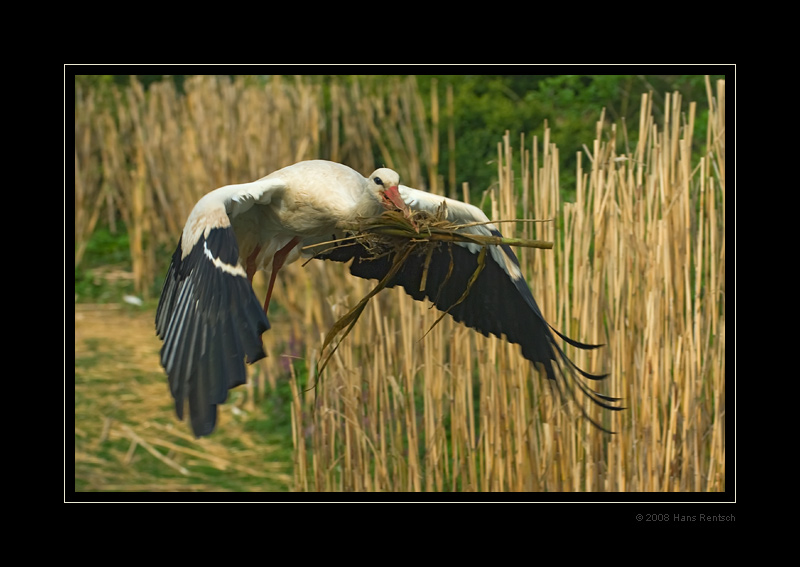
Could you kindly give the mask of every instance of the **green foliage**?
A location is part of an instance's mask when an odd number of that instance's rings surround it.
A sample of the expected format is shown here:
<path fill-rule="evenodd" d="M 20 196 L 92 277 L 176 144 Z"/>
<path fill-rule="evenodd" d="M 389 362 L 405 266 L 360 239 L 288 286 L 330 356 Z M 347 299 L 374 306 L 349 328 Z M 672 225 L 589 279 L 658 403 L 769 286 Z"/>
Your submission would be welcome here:
<path fill-rule="evenodd" d="M 527 102 L 527 93 L 534 91 L 545 77 L 541 76 L 514 77 L 500 76 L 467 75 L 463 76 L 444 76 L 439 78 L 439 85 L 453 84 L 456 166 L 458 182 L 468 181 L 473 192 L 487 190 L 497 179 L 497 144 L 505 130 L 509 130 L 512 134 L 542 132 L 544 121 L 548 116 L 542 114 L 538 107 Z M 443 148 L 442 164 L 445 168 L 449 157 L 447 148 Z"/>
<path fill-rule="evenodd" d="M 113 85 L 122 86 L 126 86 L 130 84 L 131 80 L 131 75 L 75 75 L 75 87 L 93 88 L 103 90 L 109 88 Z M 177 88 L 181 93 L 185 78 L 191 75 L 136 75 L 136 79 L 142 84 L 145 89 L 153 83 L 169 78 L 174 82 Z"/>
<path fill-rule="evenodd" d="M 126 230 L 120 230 L 113 234 L 107 227 L 99 227 L 93 234 L 87 245 L 85 253 L 86 259 L 85 263 L 90 267 L 129 261 L 129 238 Z"/>
<path fill-rule="evenodd" d="M 75 268 L 75 302 L 93 302 L 97 303 L 114 302 L 119 302 L 122 295 L 133 293 L 133 285 L 131 280 L 108 278 L 107 274 L 122 266 L 127 270 L 130 265 L 129 238 L 127 232 L 123 231 L 113 234 L 105 227 L 100 227 L 93 234 L 87 246 L 84 257 L 85 261 Z"/>
<path fill-rule="evenodd" d="M 75 302 L 91 302 L 96 303 L 119 302 L 124 294 L 135 295 L 133 280 L 128 276 L 131 266 L 129 237 L 126 227 L 122 224 L 114 234 L 105 226 L 99 226 L 92 235 L 87 245 L 81 264 L 75 266 Z M 174 250 L 160 247 L 156 253 L 156 273 L 160 275 L 155 280 L 150 290 L 150 297 L 158 298 Z"/>
<path fill-rule="evenodd" d="M 642 93 L 653 93 L 655 119 L 663 118 L 665 94 L 678 90 L 683 97 L 683 110 L 687 110 L 689 101 L 697 101 L 699 109 L 707 106 L 704 75 L 557 75 L 442 75 L 419 77 L 419 83 L 428 98 L 434 76 L 438 85 L 440 105 L 443 105 L 446 84 L 453 84 L 456 149 L 456 166 L 458 182 L 468 181 L 473 192 L 482 192 L 496 181 L 497 142 L 507 129 L 518 152 L 519 133 L 525 133 L 527 148 L 531 145 L 533 136 L 537 136 L 541 151 L 545 120 L 551 130 L 551 141 L 558 145 L 560 152 L 561 191 L 569 196 L 574 192 L 576 154 L 594 138 L 596 123 L 600 118 L 602 109 L 606 108 L 606 121 L 616 123 L 620 133 L 624 122 L 630 132 L 637 130 Z M 443 140 L 440 174 L 446 175 L 448 150 Z M 695 131 L 696 140 L 704 140 L 705 131 Z M 723 76 L 715 75 L 711 77 L 712 84 Z M 700 114 L 697 122 L 705 125 Z M 624 143 L 624 137 L 618 136 L 619 143 Z M 626 152 L 625 147 L 619 147 L 618 152 Z"/>

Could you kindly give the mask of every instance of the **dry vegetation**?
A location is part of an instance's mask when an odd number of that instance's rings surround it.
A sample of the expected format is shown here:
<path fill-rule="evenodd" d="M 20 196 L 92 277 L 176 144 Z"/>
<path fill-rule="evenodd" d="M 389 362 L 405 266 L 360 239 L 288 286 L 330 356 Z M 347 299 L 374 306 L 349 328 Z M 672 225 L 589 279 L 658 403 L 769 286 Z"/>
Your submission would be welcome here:
<path fill-rule="evenodd" d="M 580 367 L 611 374 L 602 391 L 625 399 L 626 412 L 586 410 L 616 435 L 596 431 L 571 403 L 565 404 L 520 355 L 518 346 L 478 334 L 445 318 L 426 335 L 439 314 L 395 289 L 385 290 L 370 302 L 357 324 L 332 356 L 316 390 L 305 391 L 317 378 L 313 372 L 326 331 L 376 284 L 348 276 L 344 266 L 316 261 L 285 267 L 272 299 L 286 310 L 284 331 L 264 334 L 268 355 L 246 389 L 250 400 L 288 378 L 293 392 L 292 419 L 295 453 L 292 489 L 324 491 L 719 491 L 725 489 L 725 82 L 708 86 L 709 122 L 707 140 L 693 140 L 696 104 L 671 93 L 663 121 L 655 123 L 646 94 L 637 131 L 621 132 L 605 124 L 600 111 L 595 141 L 579 155 L 575 203 L 560 202 L 557 149 L 546 128 L 543 140 L 505 138 L 498 146 L 498 184 L 483 193 L 493 219 L 534 218 L 552 222 L 503 224 L 505 235 L 555 241 L 554 250 L 519 249 L 519 255 L 540 308 L 553 326 L 577 340 L 608 345 L 596 352 L 566 351 Z M 146 95 L 138 85 L 116 92 L 116 115 L 91 93 L 78 93 L 76 108 L 76 265 L 99 218 L 119 211 L 130 232 L 134 274 L 141 293 L 151 286 L 156 246 L 174 246 L 186 215 L 200 194 L 225 184 L 252 180 L 289 163 L 317 156 L 341 161 L 365 173 L 375 168 L 372 146 L 381 147 L 383 163 L 398 170 L 406 184 L 436 191 L 445 184 L 431 173 L 438 163 L 438 123 L 425 120 L 424 106 L 412 78 L 385 88 L 368 83 L 334 87 L 331 106 L 321 104 L 319 87 L 301 79 L 277 80 L 265 87 L 213 78 L 196 78 L 187 83 L 187 96 L 177 96 L 170 83 L 155 84 Z M 692 145 L 702 147 L 701 158 L 693 158 Z M 223 410 L 221 429 L 232 425 Z"/>
<path fill-rule="evenodd" d="M 273 491 L 288 490 L 292 480 L 290 463 L 277 438 L 259 431 L 247 417 L 254 413 L 253 404 L 239 392 L 232 396 L 226 410 L 226 429 L 212 438 L 195 439 L 183 423 L 175 421 L 173 404 L 165 392 L 163 373 L 158 361 L 160 342 L 153 332 L 153 315 L 151 310 L 139 310 L 114 304 L 76 304 L 75 321 L 75 491 L 151 492 L 238 491 Z"/>

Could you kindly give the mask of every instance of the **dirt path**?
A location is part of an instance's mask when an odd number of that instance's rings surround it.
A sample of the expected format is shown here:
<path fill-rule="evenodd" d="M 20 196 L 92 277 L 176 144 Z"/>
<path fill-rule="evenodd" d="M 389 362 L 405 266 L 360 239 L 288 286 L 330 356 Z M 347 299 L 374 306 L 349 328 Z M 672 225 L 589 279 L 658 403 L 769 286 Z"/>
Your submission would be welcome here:
<path fill-rule="evenodd" d="M 241 403 L 227 403 L 220 416 L 226 425 L 208 438 L 194 439 L 187 424 L 176 419 L 165 377 L 159 363 L 160 342 L 155 334 L 153 310 L 139 310 L 120 305 L 75 305 L 75 491 L 277 491 L 289 489 L 291 481 L 291 447 L 260 425 L 258 412 L 248 412 Z"/>

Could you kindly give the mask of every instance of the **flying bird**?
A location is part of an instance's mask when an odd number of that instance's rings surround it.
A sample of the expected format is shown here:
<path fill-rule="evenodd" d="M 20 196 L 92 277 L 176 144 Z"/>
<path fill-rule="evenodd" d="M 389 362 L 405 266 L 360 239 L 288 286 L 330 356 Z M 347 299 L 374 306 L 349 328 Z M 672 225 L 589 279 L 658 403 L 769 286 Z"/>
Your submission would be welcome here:
<path fill-rule="evenodd" d="M 318 245 L 343 234 L 336 224 L 377 217 L 388 209 L 398 209 L 409 218 L 412 211 L 445 214 L 449 222 L 465 226 L 458 231 L 483 236 L 502 236 L 478 207 L 401 185 L 397 172 L 381 167 L 367 177 L 340 163 L 313 159 L 288 166 L 253 182 L 224 186 L 203 196 L 191 211 L 168 270 L 156 314 L 156 332 L 162 340 L 161 363 L 166 372 L 177 416 L 183 420 L 184 404 L 188 399 L 191 428 L 197 437 L 210 434 L 216 426 L 217 406 L 226 401 L 228 390 L 246 382 L 246 365 L 265 357 L 261 335 L 271 327 L 266 315 L 277 274 L 282 266 L 304 256 L 303 247 Z M 566 337 L 548 325 L 523 277 L 517 257 L 508 245 L 491 245 L 481 254 L 482 245 L 471 242 L 436 244 L 427 255 L 410 254 L 385 285 L 400 286 L 416 300 L 428 299 L 460 322 L 486 335 L 493 334 L 520 345 L 523 356 L 542 369 L 563 394 L 562 387 L 577 401 L 576 388 L 601 407 L 616 410 L 618 399 L 602 395 L 589 388 L 578 376 L 597 381 L 605 377 L 580 370 L 563 352 L 552 333 L 580 350 L 597 348 Z M 326 248 L 316 258 L 350 263 L 350 273 L 357 277 L 382 280 L 389 274 L 395 257 L 391 253 L 376 257 L 358 240 Z M 252 279 L 258 269 L 269 273 L 269 284 L 263 308 L 252 289 Z M 585 417 L 602 429 L 579 405 Z"/>

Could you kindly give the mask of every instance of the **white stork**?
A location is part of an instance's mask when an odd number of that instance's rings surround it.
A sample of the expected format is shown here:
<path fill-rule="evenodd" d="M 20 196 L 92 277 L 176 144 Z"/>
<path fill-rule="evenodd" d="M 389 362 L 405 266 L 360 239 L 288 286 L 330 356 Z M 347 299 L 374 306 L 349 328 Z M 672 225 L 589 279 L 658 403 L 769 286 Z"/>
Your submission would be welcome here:
<path fill-rule="evenodd" d="M 245 359 L 249 364 L 265 357 L 261 336 L 270 327 L 266 314 L 277 273 L 283 265 L 300 258 L 302 247 L 330 240 L 339 221 L 351 222 L 380 215 L 388 207 L 435 212 L 444 200 L 449 221 L 460 224 L 479 223 L 462 229 L 475 234 L 500 236 L 499 232 L 478 207 L 400 185 L 398 173 L 382 167 L 366 178 L 345 165 L 316 159 L 288 166 L 253 182 L 222 187 L 202 197 L 190 213 L 167 274 L 156 314 L 156 332 L 163 341 L 160 360 L 167 373 L 178 418 L 183 419 L 184 400 L 188 398 L 192 430 L 197 437 L 211 434 L 216 424 L 216 405 L 226 402 L 228 389 L 246 383 Z M 425 291 L 419 291 L 425 258 L 412 254 L 387 286 L 401 285 L 416 301 L 427 297 L 441 310 L 485 335 L 493 334 L 520 345 L 524 358 L 543 366 L 547 375 L 561 389 L 560 382 L 575 399 L 574 384 L 596 404 L 609 409 L 622 409 L 608 404 L 619 400 L 593 392 L 574 373 L 596 381 L 606 376 L 587 374 L 568 359 L 554 339 L 551 329 L 570 345 L 584 349 L 597 348 L 569 339 L 548 325 L 522 275 L 517 258 L 507 245 L 491 245 L 482 271 L 464 300 L 457 304 L 477 267 L 479 244 L 460 244 L 436 247 L 429 262 Z M 352 259 L 351 274 L 364 278 L 383 279 L 393 262 L 390 256 L 372 260 L 359 243 L 331 248 L 317 257 L 344 262 Z M 271 273 L 263 309 L 252 290 L 252 277 L 258 269 Z"/>

